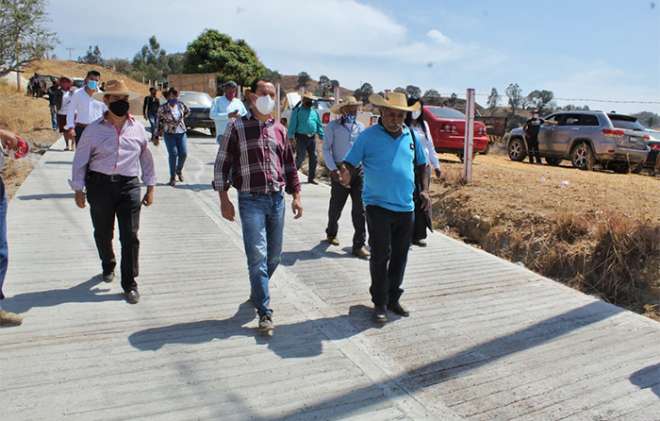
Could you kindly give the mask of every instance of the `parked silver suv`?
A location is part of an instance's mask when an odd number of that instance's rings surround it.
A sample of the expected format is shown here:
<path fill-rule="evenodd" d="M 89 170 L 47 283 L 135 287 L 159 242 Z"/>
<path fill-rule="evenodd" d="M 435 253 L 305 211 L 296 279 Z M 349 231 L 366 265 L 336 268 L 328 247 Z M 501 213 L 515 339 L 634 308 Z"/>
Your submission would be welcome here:
<path fill-rule="evenodd" d="M 621 173 L 625 173 L 645 162 L 650 149 L 644 139 L 644 133 L 624 128 L 618 128 L 612 122 L 609 115 L 601 111 L 566 111 L 549 115 L 545 120 L 554 124 L 544 124 L 541 128 L 538 136 L 540 153 L 550 165 L 559 165 L 562 160 L 566 159 L 571 161 L 574 167 L 585 170 L 592 170 L 595 164 Z M 527 155 L 527 149 L 523 129 L 517 128 L 508 133 L 507 146 L 508 154 L 511 160 L 518 161 L 524 160 Z M 612 114 L 612 119 L 617 115 Z"/>

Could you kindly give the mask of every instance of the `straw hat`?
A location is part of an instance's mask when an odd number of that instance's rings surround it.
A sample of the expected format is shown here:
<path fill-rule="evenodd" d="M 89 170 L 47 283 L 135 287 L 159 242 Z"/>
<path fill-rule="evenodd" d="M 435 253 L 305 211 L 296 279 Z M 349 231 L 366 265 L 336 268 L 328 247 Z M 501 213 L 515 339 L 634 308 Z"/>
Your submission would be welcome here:
<path fill-rule="evenodd" d="M 353 96 L 347 96 L 345 97 L 340 99 L 340 101 L 331 108 L 331 112 L 335 114 L 341 114 L 341 110 L 343 107 L 352 106 L 359 106 L 364 104 L 360 101 L 356 101 L 358 100 Z"/>
<path fill-rule="evenodd" d="M 68 80 L 66 81 L 72 82 L 72 79 L 69 77 L 65 75 L 63 75 L 59 77 L 59 82 L 60 82 L 64 80 Z"/>
<path fill-rule="evenodd" d="M 317 100 L 319 98 L 315 96 L 310 92 L 305 92 L 302 97 L 305 98 L 313 100 Z"/>
<path fill-rule="evenodd" d="M 377 107 L 388 108 L 402 111 L 411 112 L 418 111 L 420 108 L 420 104 L 421 103 L 417 102 L 410 106 L 408 106 L 407 98 L 404 93 L 394 92 L 385 93 L 385 97 L 375 94 L 370 95 L 369 100 L 370 103 Z"/>
<path fill-rule="evenodd" d="M 102 100 L 104 96 L 108 95 L 123 96 L 129 96 L 129 100 L 134 99 L 138 97 L 138 95 L 129 90 L 129 89 L 123 80 L 110 80 L 105 83 L 105 91 L 99 91 L 94 94 L 94 99 Z"/>

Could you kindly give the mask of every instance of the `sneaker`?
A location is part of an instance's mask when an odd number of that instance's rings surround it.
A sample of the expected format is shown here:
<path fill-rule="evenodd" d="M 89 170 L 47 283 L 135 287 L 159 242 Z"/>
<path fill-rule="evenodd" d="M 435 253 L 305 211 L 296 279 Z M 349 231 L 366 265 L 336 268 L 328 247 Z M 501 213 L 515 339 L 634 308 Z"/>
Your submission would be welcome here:
<path fill-rule="evenodd" d="M 327 242 L 330 244 L 335 246 L 339 246 L 340 244 L 338 240 L 335 236 L 327 236 Z"/>
<path fill-rule="evenodd" d="M 370 252 L 366 249 L 367 248 L 363 246 L 359 248 L 354 248 L 352 253 L 354 256 L 362 259 L 366 259 L 370 257 Z"/>
<path fill-rule="evenodd" d="M 423 240 L 415 240 L 411 243 L 419 247 L 426 247 L 427 245 L 425 241 Z"/>
<path fill-rule="evenodd" d="M 182 175 L 182 172 L 178 172 L 177 175 L 180 182 L 184 182 L 184 179 Z"/>
<path fill-rule="evenodd" d="M 176 179 L 175 177 L 171 177 L 169 182 L 168 185 L 174 187 L 176 186 Z"/>
<path fill-rule="evenodd" d="M 315 180 L 310 180 L 309 179 L 308 184 L 316 185 L 320 184 Z"/>
<path fill-rule="evenodd" d="M 398 303 L 390 304 L 388 307 L 389 310 L 398 315 L 402 317 L 408 317 L 410 314 L 405 308 L 401 306 L 401 304 L 397 302 Z"/>
<path fill-rule="evenodd" d="M 107 283 L 111 283 L 114 280 L 115 274 L 114 272 L 112 272 L 105 274 L 105 272 L 102 276 L 103 282 Z"/>
<path fill-rule="evenodd" d="M 272 317 L 271 315 L 262 315 L 264 316 L 260 316 L 258 328 L 260 331 L 267 332 L 272 331 L 274 326 L 273 324 Z"/>
<path fill-rule="evenodd" d="M 15 313 L 2 310 L 0 310 L 0 327 L 9 327 L 18 326 L 22 324 L 22 317 Z"/>
<path fill-rule="evenodd" d="M 125 293 L 126 299 L 126 301 L 130 304 L 136 304 L 138 303 L 140 299 L 140 295 L 138 291 L 134 289 L 135 290 L 130 290 L 129 292 Z"/>
<path fill-rule="evenodd" d="M 373 314 L 373 318 L 376 323 L 385 323 L 388 321 L 387 312 L 385 306 L 375 306 Z"/>

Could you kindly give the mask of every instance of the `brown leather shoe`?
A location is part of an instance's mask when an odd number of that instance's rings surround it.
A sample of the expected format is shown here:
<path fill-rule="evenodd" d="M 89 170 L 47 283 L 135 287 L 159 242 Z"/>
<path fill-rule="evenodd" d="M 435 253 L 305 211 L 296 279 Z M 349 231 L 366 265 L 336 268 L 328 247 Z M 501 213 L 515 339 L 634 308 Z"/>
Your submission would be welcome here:
<path fill-rule="evenodd" d="M 0 327 L 9 327 L 18 326 L 22 324 L 22 317 L 15 313 L 2 310 L 0 310 Z"/>
<path fill-rule="evenodd" d="M 397 302 L 398 303 L 390 304 L 388 307 L 389 310 L 395 314 L 396 314 L 402 317 L 408 317 L 410 314 L 405 308 L 401 306 L 401 304 Z"/>
<path fill-rule="evenodd" d="M 338 240 L 335 236 L 327 236 L 327 237 L 326 241 L 330 244 L 335 246 L 339 246 L 340 244 Z"/>
<path fill-rule="evenodd" d="M 364 246 L 353 250 L 352 254 L 356 257 L 363 259 L 367 259 L 370 257 L 370 253 Z"/>

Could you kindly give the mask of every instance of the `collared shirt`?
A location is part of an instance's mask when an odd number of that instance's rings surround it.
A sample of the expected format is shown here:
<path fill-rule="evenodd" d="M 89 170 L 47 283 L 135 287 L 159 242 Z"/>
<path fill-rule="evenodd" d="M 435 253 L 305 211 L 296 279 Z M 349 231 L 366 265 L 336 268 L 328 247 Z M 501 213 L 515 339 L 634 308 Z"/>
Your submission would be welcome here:
<path fill-rule="evenodd" d="M 63 91 L 62 95 L 62 99 L 61 106 L 58 111 L 59 116 L 60 115 L 64 115 L 66 116 L 70 107 L 71 100 L 73 95 L 74 91 L 70 90 L 66 91 Z"/>
<path fill-rule="evenodd" d="M 342 162 L 359 135 L 365 130 L 364 125 L 357 121 L 350 123 L 342 123 L 342 118 L 331 121 L 327 126 L 325 132 L 325 138 L 323 144 L 323 156 L 326 166 L 330 171 L 334 171 L 338 169 L 337 164 Z"/>
<path fill-rule="evenodd" d="M 413 139 L 408 128 L 404 127 L 402 133 L 395 139 L 388 133 L 382 125 L 378 124 L 371 127 L 362 132 L 344 160 L 355 167 L 361 163 L 364 170 L 363 202 L 367 205 L 378 206 L 396 212 L 410 212 L 414 211 L 413 195 L 415 187 L 414 165 L 423 165 L 427 163 L 422 144 L 418 138 L 413 145 Z"/>
<path fill-rule="evenodd" d="M 158 131 L 160 133 L 167 133 L 169 134 L 186 133 L 186 127 L 185 118 L 190 114 L 190 110 L 184 103 L 180 101 L 173 107 L 166 103 L 160 106 L 157 113 Z"/>
<path fill-rule="evenodd" d="M 142 175 L 143 182 L 148 186 L 155 186 L 156 180 L 153 158 L 148 146 L 150 136 L 143 125 L 132 117 L 128 118 L 120 131 L 115 126 L 103 117 L 87 126 L 83 132 L 75 152 L 72 168 L 72 178 L 71 187 L 76 191 L 81 191 L 85 186 L 85 178 L 88 171 L 93 171 L 109 175 L 120 175 L 130 177 Z"/>
<path fill-rule="evenodd" d="M 313 135 L 318 134 L 319 138 L 324 139 L 324 131 L 322 123 L 318 113 L 316 109 L 301 106 L 294 108 L 291 116 L 288 129 L 288 137 L 291 139 L 295 138 L 296 133 L 310 136 Z"/>
<path fill-rule="evenodd" d="M 73 128 L 77 124 L 83 124 L 87 125 L 101 118 L 107 110 L 106 105 L 102 102 L 95 99 L 86 92 L 85 88 L 79 88 L 72 95 L 67 114 L 67 119 L 66 128 Z"/>
<path fill-rule="evenodd" d="M 143 114 L 145 117 L 157 114 L 158 110 L 160 106 L 160 102 L 158 98 L 150 95 L 144 97 L 143 106 Z"/>
<path fill-rule="evenodd" d="M 242 101 L 235 96 L 231 101 L 227 99 L 227 97 L 223 95 L 215 98 L 209 114 L 210 118 L 214 120 L 216 128 L 216 133 L 219 142 L 222 138 L 229 122 L 228 114 L 238 111 L 239 117 L 245 117 L 248 113 Z"/>
<path fill-rule="evenodd" d="M 431 137 L 430 128 L 425 120 L 424 123 L 424 130 L 416 124 L 413 129 L 415 136 L 421 141 L 424 146 L 424 150 L 427 161 L 434 169 L 440 169 L 440 163 L 437 156 L 432 136 Z"/>
<path fill-rule="evenodd" d="M 264 123 L 250 116 L 230 122 L 219 147 L 214 169 L 214 177 L 213 188 L 218 191 L 226 191 L 233 185 L 239 192 L 262 193 L 268 193 L 280 191 L 284 188 L 286 192 L 292 194 L 301 190 L 291 144 L 287 141 L 285 128 L 278 122 L 271 120 Z"/>

